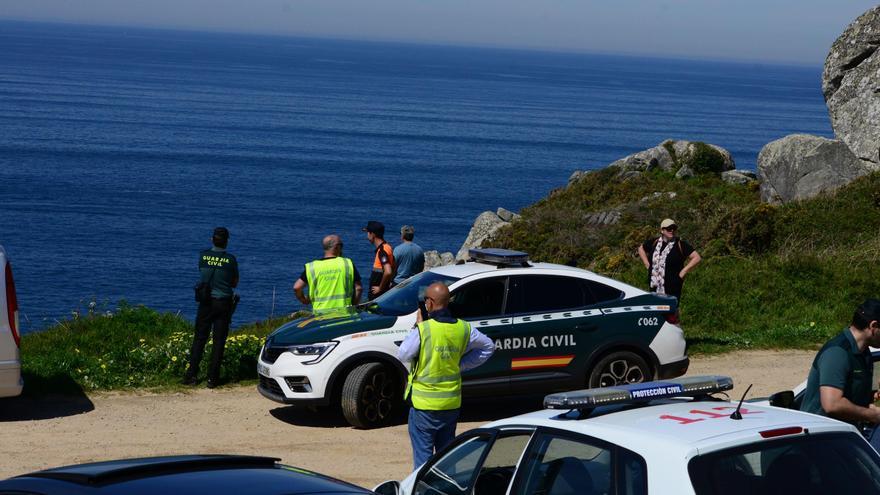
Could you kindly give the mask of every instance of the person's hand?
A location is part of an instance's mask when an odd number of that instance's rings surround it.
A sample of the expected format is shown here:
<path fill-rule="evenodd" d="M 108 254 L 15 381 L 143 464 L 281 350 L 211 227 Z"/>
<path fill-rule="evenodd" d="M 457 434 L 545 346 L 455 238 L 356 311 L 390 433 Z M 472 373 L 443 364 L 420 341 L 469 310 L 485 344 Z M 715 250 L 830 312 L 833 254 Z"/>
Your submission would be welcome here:
<path fill-rule="evenodd" d="M 872 416 L 871 422 L 875 424 L 880 424 L 880 408 L 876 407 L 874 404 L 870 404 L 868 407 L 870 413 L 873 417 Z"/>
<path fill-rule="evenodd" d="M 370 289 L 370 293 L 374 295 L 378 294 L 379 292 L 379 287 L 377 286 L 372 286 Z"/>
<path fill-rule="evenodd" d="M 416 312 L 416 323 L 418 324 L 423 322 L 422 312 L 419 308 Z"/>
<path fill-rule="evenodd" d="M 880 390 L 874 390 L 873 395 L 873 401 L 875 402 L 880 401 Z"/>
<path fill-rule="evenodd" d="M 687 273 L 684 269 L 680 271 L 679 275 L 680 279 L 684 279 Z"/>

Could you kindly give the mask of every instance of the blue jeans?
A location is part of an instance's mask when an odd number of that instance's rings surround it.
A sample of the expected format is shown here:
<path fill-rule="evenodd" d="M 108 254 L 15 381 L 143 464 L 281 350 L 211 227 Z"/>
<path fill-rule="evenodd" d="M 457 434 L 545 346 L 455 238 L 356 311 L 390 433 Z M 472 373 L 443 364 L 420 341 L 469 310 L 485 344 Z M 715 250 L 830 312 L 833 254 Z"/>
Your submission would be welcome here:
<path fill-rule="evenodd" d="M 408 429 L 413 451 L 414 470 L 425 463 L 435 452 L 444 448 L 453 440 L 459 415 L 459 409 L 438 411 L 421 410 L 411 407 L 408 419 Z"/>

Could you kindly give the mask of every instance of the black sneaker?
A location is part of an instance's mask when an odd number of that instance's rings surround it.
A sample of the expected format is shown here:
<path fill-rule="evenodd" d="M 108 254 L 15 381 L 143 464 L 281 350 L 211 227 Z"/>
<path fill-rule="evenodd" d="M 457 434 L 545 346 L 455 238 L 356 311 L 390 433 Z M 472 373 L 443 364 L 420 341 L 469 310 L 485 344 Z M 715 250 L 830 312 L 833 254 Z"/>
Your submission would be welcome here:
<path fill-rule="evenodd" d="M 197 378 L 193 376 L 187 376 L 182 380 L 182 384 L 191 386 L 197 384 Z"/>

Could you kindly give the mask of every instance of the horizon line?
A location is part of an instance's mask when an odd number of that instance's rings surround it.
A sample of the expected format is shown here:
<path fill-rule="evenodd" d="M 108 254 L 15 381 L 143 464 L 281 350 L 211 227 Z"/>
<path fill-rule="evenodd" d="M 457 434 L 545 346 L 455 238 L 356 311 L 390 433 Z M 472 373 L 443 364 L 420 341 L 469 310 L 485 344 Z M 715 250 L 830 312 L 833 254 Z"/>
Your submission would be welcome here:
<path fill-rule="evenodd" d="M 802 61 L 771 59 L 754 59 L 734 57 L 716 57 L 695 55 L 669 54 L 645 52 L 611 52 L 547 46 L 507 45 L 484 43 L 467 43 L 391 38 L 361 38 L 310 33 L 264 32 L 241 30 L 216 30 L 191 27 L 178 27 L 132 24 L 87 23 L 68 21 L 20 18 L 9 18 L 0 16 L 0 22 L 27 24 L 37 24 L 120 29 L 134 29 L 148 31 L 162 31 L 201 34 L 218 34 L 275 38 L 300 39 L 370 43 L 377 44 L 396 44 L 431 47 L 467 48 L 569 55 L 585 55 L 682 61 L 711 62 L 784 66 L 802 68 L 822 69 L 824 61 L 815 64 Z"/>

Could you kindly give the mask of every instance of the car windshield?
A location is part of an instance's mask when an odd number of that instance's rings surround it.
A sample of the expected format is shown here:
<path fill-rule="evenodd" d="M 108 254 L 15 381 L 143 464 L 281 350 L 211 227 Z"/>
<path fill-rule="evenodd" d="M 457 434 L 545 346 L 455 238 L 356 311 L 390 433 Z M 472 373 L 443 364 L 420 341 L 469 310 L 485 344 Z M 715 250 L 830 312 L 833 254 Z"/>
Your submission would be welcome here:
<path fill-rule="evenodd" d="M 370 303 L 368 303 L 368 310 L 371 306 L 378 307 L 379 313 L 395 316 L 405 315 L 414 312 L 418 307 L 418 302 L 424 299 L 425 288 L 438 281 L 448 285 L 453 283 L 459 279 L 430 271 L 426 271 L 407 279 Z"/>
<path fill-rule="evenodd" d="M 782 494 L 793 493 L 805 495 L 835 493 L 880 493 L 880 458 L 857 433 L 842 433 L 813 434 L 765 441 L 695 457 L 689 464 L 689 472 L 697 495 L 720 495 L 750 493 Z"/>

